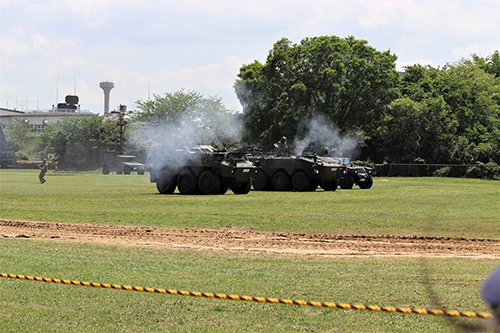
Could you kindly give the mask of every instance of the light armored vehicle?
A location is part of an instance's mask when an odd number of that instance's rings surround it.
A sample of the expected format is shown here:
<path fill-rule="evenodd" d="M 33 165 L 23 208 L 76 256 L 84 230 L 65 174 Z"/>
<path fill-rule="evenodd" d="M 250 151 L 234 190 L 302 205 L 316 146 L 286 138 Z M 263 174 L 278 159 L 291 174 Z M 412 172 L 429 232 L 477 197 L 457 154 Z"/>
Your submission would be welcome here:
<path fill-rule="evenodd" d="M 338 185 L 338 180 L 343 174 L 344 166 L 333 158 L 320 156 L 314 153 L 304 153 L 299 156 L 293 155 L 290 148 L 280 148 L 276 154 L 258 154 L 254 153 L 248 154 L 250 160 L 259 163 L 259 170 L 253 181 L 253 186 L 255 190 L 264 190 L 287 191 L 293 190 L 302 192 L 305 191 L 315 191 L 319 185 L 326 191 L 335 191 Z"/>
<path fill-rule="evenodd" d="M 234 194 L 247 194 L 251 187 L 251 178 L 255 176 L 257 169 L 255 165 L 247 159 L 243 153 L 220 151 L 209 145 L 200 145 L 191 147 L 174 148 L 166 146 L 158 146 L 151 155 L 148 165 L 150 173 L 150 181 L 155 183 L 160 194 L 172 194 L 177 187 L 181 194 L 225 194 L 230 187 Z"/>
<path fill-rule="evenodd" d="M 137 172 L 138 175 L 144 175 L 145 171 L 145 165 L 139 162 L 136 156 L 130 155 L 119 155 L 113 152 L 104 152 L 103 169 L 103 174 L 108 174 L 111 172 L 116 172 L 116 174 L 122 174 L 122 173 L 127 175 L 133 172 Z"/>
<path fill-rule="evenodd" d="M 345 170 L 342 176 L 339 180 L 339 185 L 341 189 L 352 189 L 355 184 L 359 186 L 362 189 L 370 189 L 373 185 L 372 168 L 364 166 L 357 165 L 351 162 L 349 158 L 343 157 L 336 157 L 335 159 L 341 163 L 345 165 Z"/>

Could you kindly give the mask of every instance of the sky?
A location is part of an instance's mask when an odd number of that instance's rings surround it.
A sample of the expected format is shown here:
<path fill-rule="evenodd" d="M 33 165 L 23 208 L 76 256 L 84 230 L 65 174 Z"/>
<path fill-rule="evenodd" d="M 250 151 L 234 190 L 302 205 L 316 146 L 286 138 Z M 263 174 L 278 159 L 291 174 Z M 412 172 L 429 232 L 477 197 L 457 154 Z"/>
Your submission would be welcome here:
<path fill-rule="evenodd" d="M 66 95 L 78 95 L 81 109 L 102 114 L 104 109 L 104 95 L 98 83 L 102 81 L 112 81 L 115 85 L 110 94 L 110 110 L 118 110 L 120 105 L 126 105 L 129 110 L 136 110 L 136 102 L 182 89 L 196 91 L 204 96 L 219 96 L 228 109 L 237 112 L 243 111 L 233 88 L 240 67 L 256 60 L 265 63 L 269 51 L 278 40 L 285 37 L 295 44 L 308 37 L 326 36 L 353 37 L 365 40 L 378 51 L 389 51 L 398 56 L 397 69 L 402 71 L 404 66 L 419 64 L 436 67 L 455 62 L 474 53 L 485 57 L 500 49 L 500 1 L 496 0 L 257 0 L 250 1 L 228 0 L 0 0 L 0 107 L 21 110 L 49 109 L 63 101 Z"/>

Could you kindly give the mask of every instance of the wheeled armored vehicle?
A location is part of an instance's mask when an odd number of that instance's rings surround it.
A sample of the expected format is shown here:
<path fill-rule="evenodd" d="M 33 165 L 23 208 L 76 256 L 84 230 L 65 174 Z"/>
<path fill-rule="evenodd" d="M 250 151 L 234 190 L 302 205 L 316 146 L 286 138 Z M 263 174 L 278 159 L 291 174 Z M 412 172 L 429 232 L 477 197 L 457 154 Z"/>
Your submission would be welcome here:
<path fill-rule="evenodd" d="M 339 185 L 341 189 L 352 189 L 354 185 L 358 185 L 362 189 L 370 189 L 373 185 L 372 168 L 364 166 L 357 165 L 353 163 L 349 158 L 343 157 L 336 157 L 335 159 L 341 163 L 345 165 L 345 170 L 342 176 L 339 180 Z"/>
<path fill-rule="evenodd" d="M 343 174 L 344 166 L 337 161 L 329 157 L 323 157 L 313 153 L 306 153 L 296 156 L 291 153 L 291 149 L 285 148 L 280 148 L 276 154 L 260 154 L 252 153 L 247 155 L 251 161 L 259 163 L 259 169 L 253 181 L 253 186 L 255 190 L 264 190 L 287 191 L 293 190 L 301 192 L 308 191 L 315 191 L 320 186 L 326 191 L 335 191 L 338 185 L 338 180 Z"/>
<path fill-rule="evenodd" d="M 243 153 L 220 151 L 209 145 L 198 145 L 191 147 L 176 148 L 165 146 L 158 146 L 154 151 L 149 159 L 148 168 L 150 172 L 150 181 L 156 184 L 159 194 L 172 194 L 177 187 L 181 194 L 224 194 L 230 188 L 234 194 L 247 194 L 251 188 L 251 179 L 255 176 L 257 169 L 255 165 L 247 159 Z"/>

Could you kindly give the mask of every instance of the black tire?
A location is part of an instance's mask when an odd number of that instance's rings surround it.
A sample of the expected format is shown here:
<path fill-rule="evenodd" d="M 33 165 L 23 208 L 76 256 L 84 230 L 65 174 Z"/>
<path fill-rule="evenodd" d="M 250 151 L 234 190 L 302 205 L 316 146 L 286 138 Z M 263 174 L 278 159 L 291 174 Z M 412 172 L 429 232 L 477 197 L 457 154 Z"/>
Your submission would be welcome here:
<path fill-rule="evenodd" d="M 179 175 L 177 179 L 177 185 L 180 193 L 183 194 L 189 195 L 194 194 L 198 192 L 198 180 L 194 173 L 190 170 L 183 170 Z"/>
<path fill-rule="evenodd" d="M 268 176 L 261 170 L 257 173 L 257 174 L 255 178 L 252 182 L 253 188 L 256 190 L 260 191 L 269 190 L 271 186 L 271 182 Z"/>
<path fill-rule="evenodd" d="M 309 178 L 304 171 L 300 171 L 296 173 L 295 174 L 292 179 L 292 183 L 293 189 L 294 189 L 299 192 L 303 192 L 308 191 L 311 185 L 311 182 Z"/>
<path fill-rule="evenodd" d="M 349 174 L 345 174 L 344 176 L 340 178 L 339 183 L 340 188 L 343 189 L 352 189 L 352 188 L 354 184 L 354 177 Z"/>
<path fill-rule="evenodd" d="M 292 186 L 290 177 L 287 173 L 283 171 L 279 171 L 274 175 L 273 180 L 273 184 L 274 190 L 279 191 L 287 191 L 291 190 Z"/>
<path fill-rule="evenodd" d="M 123 173 L 126 175 L 130 175 L 132 171 L 131 167 L 127 166 L 124 166 L 123 169 Z"/>
<path fill-rule="evenodd" d="M 219 190 L 218 194 L 222 195 L 226 193 L 229 187 L 229 186 L 226 182 L 222 182 Z"/>
<path fill-rule="evenodd" d="M 120 175 L 124 172 L 121 170 L 117 170 L 116 173 L 118 175 Z"/>
<path fill-rule="evenodd" d="M 310 185 L 308 191 L 312 192 L 316 191 L 316 190 L 318 187 L 320 183 L 320 180 L 319 179 L 315 179 L 310 181 Z"/>
<path fill-rule="evenodd" d="M 198 186 L 201 193 L 202 194 L 218 194 L 220 190 L 221 185 L 221 181 L 220 177 L 215 174 L 212 170 L 207 170 L 202 173 L 199 178 L 198 182 Z"/>
<path fill-rule="evenodd" d="M 176 178 L 174 174 L 169 170 L 161 170 L 158 174 L 156 178 L 156 182 L 157 188 L 160 194 L 171 194 L 175 191 L 176 185 Z"/>
<path fill-rule="evenodd" d="M 368 177 L 370 178 L 361 183 L 359 183 L 359 187 L 362 189 L 370 189 L 373 185 L 373 179 L 372 177 Z"/>
<path fill-rule="evenodd" d="M 250 191 L 252 185 L 250 180 L 238 186 L 232 186 L 231 189 L 233 192 L 233 193 L 238 195 L 241 194 L 248 194 Z"/>
<path fill-rule="evenodd" d="M 104 167 L 103 165 L 103 169 L 102 171 L 104 175 L 108 175 L 110 173 L 109 168 L 105 165 Z"/>
<path fill-rule="evenodd" d="M 325 183 L 321 184 L 321 187 L 326 191 L 336 191 L 336 190 L 338 186 L 338 180 L 335 180 L 328 183 Z"/>
<path fill-rule="evenodd" d="M 145 173 L 145 172 L 144 168 L 140 168 L 137 170 L 137 174 L 140 175 L 144 175 Z"/>

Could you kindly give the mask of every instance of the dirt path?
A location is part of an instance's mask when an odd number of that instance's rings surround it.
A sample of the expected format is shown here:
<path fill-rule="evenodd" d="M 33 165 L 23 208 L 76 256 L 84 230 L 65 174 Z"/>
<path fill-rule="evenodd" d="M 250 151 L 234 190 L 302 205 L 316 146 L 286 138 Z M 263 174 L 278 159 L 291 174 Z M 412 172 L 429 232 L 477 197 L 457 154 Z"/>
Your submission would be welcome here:
<path fill-rule="evenodd" d="M 7 220 L 0 220 L 0 238 L 26 238 L 56 241 L 95 242 L 128 246 L 143 246 L 169 249 L 174 248 L 184 248 L 217 250 L 221 249 L 239 251 L 263 251 L 279 253 L 291 253 L 309 255 L 338 256 L 392 256 L 413 257 L 417 256 L 436 257 L 455 257 L 500 259 L 500 240 L 493 239 L 432 237 L 381 235 L 346 235 L 287 233 L 269 233 L 252 231 L 243 227 L 236 227 L 225 229 L 175 229 L 105 225 L 81 224 Z"/>

